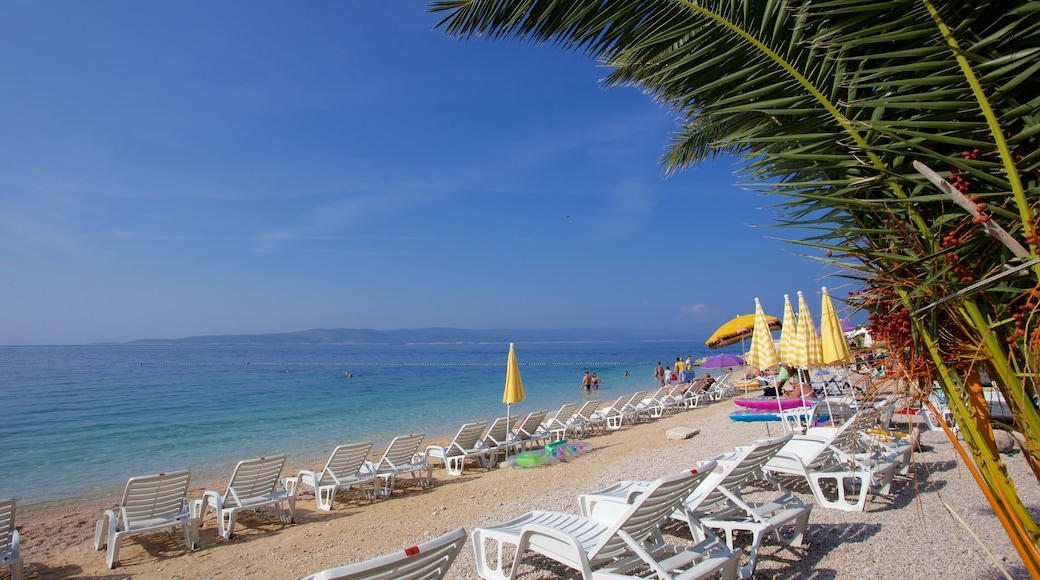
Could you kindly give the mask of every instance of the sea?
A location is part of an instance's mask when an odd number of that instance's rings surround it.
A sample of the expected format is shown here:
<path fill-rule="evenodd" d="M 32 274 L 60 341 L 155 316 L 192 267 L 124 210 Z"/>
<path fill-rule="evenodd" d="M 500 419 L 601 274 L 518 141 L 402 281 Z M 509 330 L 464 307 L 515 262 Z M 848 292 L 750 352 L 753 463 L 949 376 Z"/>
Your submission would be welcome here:
<path fill-rule="evenodd" d="M 370 440 L 378 450 L 400 434 L 425 433 L 428 438 L 451 437 L 463 423 L 505 416 L 508 408 L 502 401 L 509 344 L 450 344 L 277 346 L 153 345 L 21 346 L 0 347 L 0 414 L 0 498 L 13 497 L 22 505 L 119 495 L 129 477 L 190 468 L 195 478 L 227 476 L 239 460 L 285 453 L 293 463 L 312 461 L 318 469 L 336 445 Z M 667 366 L 678 357 L 700 357 L 719 353 L 692 342 L 642 342 L 518 343 L 514 345 L 527 398 L 509 407 L 508 413 L 517 415 L 592 398 L 611 401 L 623 394 L 657 387 L 652 372 L 659 360 Z M 580 384 L 586 369 L 601 377 L 601 388 L 587 395 Z"/>

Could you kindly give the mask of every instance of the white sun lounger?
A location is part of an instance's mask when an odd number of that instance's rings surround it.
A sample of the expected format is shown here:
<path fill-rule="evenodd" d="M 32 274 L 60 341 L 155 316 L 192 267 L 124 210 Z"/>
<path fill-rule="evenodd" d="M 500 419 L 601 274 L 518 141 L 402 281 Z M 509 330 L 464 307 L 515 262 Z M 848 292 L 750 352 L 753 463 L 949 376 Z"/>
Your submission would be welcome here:
<path fill-rule="evenodd" d="M 570 421 L 579 407 L 577 403 L 563 404 L 557 412 L 543 421 L 540 427 L 541 431 L 551 433 L 551 438 L 555 441 L 565 439 L 568 431 L 573 431 L 573 425 Z"/>
<path fill-rule="evenodd" d="M 512 432 L 519 417 L 515 416 L 497 418 L 488 429 L 481 441 L 482 446 L 487 448 L 492 451 L 497 463 L 498 455 L 501 453 L 504 459 L 519 452 L 522 446 L 522 442 L 518 441 L 512 436 Z"/>
<path fill-rule="evenodd" d="M 417 453 L 425 436 L 424 433 L 396 437 L 393 439 L 378 462 L 366 462 L 368 470 L 375 473 L 384 483 L 379 493 L 384 496 L 392 495 L 398 476 L 409 474 L 423 489 L 432 486 L 432 466 Z"/>
<path fill-rule="evenodd" d="M 552 511 L 536 510 L 499 525 L 475 529 L 473 536 L 478 575 L 483 579 L 501 580 L 517 578 L 520 561 L 528 551 L 533 551 L 578 571 L 583 579 L 610 578 L 634 578 L 647 572 L 656 573 L 656 577 L 689 579 L 709 577 L 721 572 L 723 579 L 735 578 L 740 552 L 731 550 L 709 530 L 700 526 L 695 517 L 690 513 L 691 533 L 701 539 L 693 546 L 669 544 L 663 540 L 659 527 L 708 473 L 692 470 L 659 479 L 630 504 L 614 504 L 615 509 L 603 510 L 592 517 Z M 710 471 L 716 464 L 707 461 L 703 469 Z"/>
<path fill-rule="evenodd" d="M 686 501 L 689 511 L 695 514 L 703 525 L 724 530 L 729 548 L 735 549 L 734 531 L 746 531 L 752 534 L 748 563 L 739 569 L 741 578 L 751 578 L 756 565 L 758 549 L 764 537 L 771 535 L 776 541 L 800 547 L 807 527 L 811 506 L 804 503 L 774 480 L 765 476 L 761 467 L 791 439 L 791 434 L 778 437 L 758 440 L 715 458 L 719 466 L 692 491 Z M 583 515 L 593 515 L 601 502 L 630 503 L 652 484 L 647 481 L 621 481 L 601 491 L 578 496 Z M 768 501 L 751 502 L 744 499 L 741 491 L 757 480 L 767 480 L 782 494 Z M 792 534 L 789 540 L 782 540 L 780 529 L 792 524 Z M 682 521 L 686 516 L 686 511 L 678 510 L 671 516 Z"/>
<path fill-rule="evenodd" d="M 545 445 L 553 435 L 541 429 L 541 426 L 548 413 L 546 410 L 541 410 L 530 413 L 518 422 L 513 432 L 514 439 L 519 442 L 524 450 L 531 450 Z"/>
<path fill-rule="evenodd" d="M 23 576 L 23 562 L 20 556 L 20 536 L 15 526 L 16 502 L 12 499 L 0 500 L 0 568 L 5 567 L 9 568 L 12 580 L 21 580 Z"/>
<path fill-rule="evenodd" d="M 233 537 L 237 513 L 242 510 L 270 506 L 274 507 L 281 522 L 287 524 L 292 523 L 294 519 L 296 497 L 294 493 L 286 490 L 281 479 L 281 472 L 286 460 L 285 454 L 271 457 L 263 457 L 239 462 L 236 466 L 226 489 L 223 493 L 211 490 L 205 491 L 202 499 L 192 501 L 192 513 L 201 526 L 210 507 L 215 510 L 219 534 L 227 540 Z"/>
<path fill-rule="evenodd" d="M 467 537 L 466 532 L 462 527 L 429 541 L 391 554 L 354 564 L 328 569 L 306 577 L 302 580 L 438 580 L 444 578 L 451 565 L 465 544 Z"/>
<path fill-rule="evenodd" d="M 115 567 L 118 560 L 120 544 L 123 537 L 135 534 L 178 527 L 182 528 L 186 545 L 193 550 L 197 542 L 197 519 L 193 518 L 186 499 L 191 472 L 186 470 L 175 472 L 129 478 L 118 508 L 106 510 L 102 519 L 97 522 L 95 532 L 95 550 L 101 550 L 107 544 L 107 564 L 110 569 Z"/>
<path fill-rule="evenodd" d="M 372 446 L 372 441 L 337 446 L 320 473 L 307 470 L 300 471 L 290 492 L 295 495 L 302 486 L 309 486 L 314 490 L 317 506 L 321 511 L 331 511 L 337 491 L 350 489 L 355 487 L 361 491 L 363 497 L 367 499 L 375 499 L 378 492 L 378 477 L 373 473 L 365 469 L 365 463 Z"/>
<path fill-rule="evenodd" d="M 446 447 L 434 445 L 429 447 L 420 455 L 424 460 L 439 459 L 444 463 L 448 475 L 462 475 L 466 459 L 476 458 L 481 465 L 487 469 L 494 467 L 497 453 L 492 454 L 490 449 L 481 445 L 481 437 L 487 424 L 485 421 L 467 423 L 462 425 L 450 444 Z"/>

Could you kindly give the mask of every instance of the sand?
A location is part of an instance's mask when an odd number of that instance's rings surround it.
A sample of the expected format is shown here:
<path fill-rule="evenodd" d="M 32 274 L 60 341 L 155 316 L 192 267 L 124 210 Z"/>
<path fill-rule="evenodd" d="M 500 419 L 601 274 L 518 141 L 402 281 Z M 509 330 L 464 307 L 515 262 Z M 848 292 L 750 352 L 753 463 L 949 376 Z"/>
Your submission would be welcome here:
<path fill-rule="evenodd" d="M 595 449 L 570 461 L 532 468 L 497 468 L 489 471 L 469 464 L 463 476 L 450 477 L 440 465 L 434 471 L 435 485 L 428 490 L 403 482 L 391 497 L 367 502 L 354 492 L 340 493 L 332 512 L 318 511 L 311 493 L 299 496 L 294 524 L 280 524 L 272 509 L 240 514 L 233 540 L 218 537 L 212 513 L 201 531 L 198 549 L 188 552 L 180 535 L 161 532 L 140 535 L 124 540 L 117 569 L 108 570 L 103 552 L 93 550 L 94 525 L 103 510 L 119 501 L 116 494 L 102 502 L 84 501 L 19 508 L 18 516 L 26 578 L 295 578 L 414 545 L 461 526 L 468 530 L 507 520 L 534 508 L 578 512 L 577 494 L 597 490 L 621 479 L 650 479 L 677 471 L 768 434 L 766 423 L 734 423 L 727 416 L 736 406 L 725 400 L 586 439 Z M 1020 559 L 972 477 L 943 433 L 924 431 L 920 439 L 925 450 L 916 454 L 909 476 L 896 476 L 889 496 L 873 496 L 863 514 L 813 507 L 805 546 L 795 548 L 766 543 L 758 555 L 757 578 L 908 578 L 933 576 L 954 579 L 1028 577 Z M 1022 458 L 1003 456 L 1027 506 L 1040 517 L 1040 489 Z M 576 578 L 580 576 L 533 555 L 524 559 L 522 578 Z M 476 578 L 472 544 L 468 543 L 448 574 L 448 578 Z M 700 429 L 700 433 L 687 440 L 667 440 L 666 431 L 679 425 Z M 805 502 L 815 504 L 807 485 L 793 478 L 781 480 Z M 197 499 L 206 488 L 223 490 L 224 481 L 199 481 L 188 497 Z M 320 462 L 292 466 L 287 472 L 321 468 Z M 772 435 L 778 434 L 779 424 L 768 424 Z"/>

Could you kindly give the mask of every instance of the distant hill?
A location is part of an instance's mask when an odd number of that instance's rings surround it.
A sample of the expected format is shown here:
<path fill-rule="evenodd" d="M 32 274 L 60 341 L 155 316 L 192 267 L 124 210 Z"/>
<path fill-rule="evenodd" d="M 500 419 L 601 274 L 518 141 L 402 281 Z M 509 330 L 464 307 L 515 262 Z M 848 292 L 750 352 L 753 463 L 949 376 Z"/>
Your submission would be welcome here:
<path fill-rule="evenodd" d="M 382 331 L 373 329 L 318 329 L 281 333 L 242 335 L 216 335 L 166 339 L 153 338 L 130 341 L 124 344 L 144 345 L 307 345 L 368 344 L 410 344 L 466 343 L 549 342 L 619 342 L 665 340 L 696 340 L 696 335 L 665 337 L 647 331 L 616 329 L 593 329 L 511 330 L 507 329 L 479 330 L 435 327 L 431 328 L 389 330 Z"/>

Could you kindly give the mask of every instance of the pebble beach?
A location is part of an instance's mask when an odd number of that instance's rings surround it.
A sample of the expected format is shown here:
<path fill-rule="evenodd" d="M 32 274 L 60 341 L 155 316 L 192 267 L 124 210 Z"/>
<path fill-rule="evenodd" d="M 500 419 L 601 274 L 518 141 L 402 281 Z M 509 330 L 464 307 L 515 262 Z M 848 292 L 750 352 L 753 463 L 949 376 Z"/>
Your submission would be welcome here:
<path fill-rule="evenodd" d="M 116 505 L 118 498 L 30 506 L 17 511 L 26 578 L 298 578 L 320 570 L 363 560 L 420 543 L 461 526 L 468 530 L 498 523 L 538 508 L 578 513 L 577 494 L 595 491 L 622 479 L 651 479 L 672 473 L 759 438 L 781 434 L 779 423 L 734 423 L 727 416 L 736 407 L 726 399 L 588 438 L 594 450 L 566 461 L 530 468 L 501 467 L 490 470 L 471 464 L 462 476 L 449 476 L 439 464 L 434 471 L 434 487 L 425 490 L 404 480 L 391 497 L 370 501 L 353 492 L 340 493 L 331 512 L 318 511 L 311 493 L 299 496 L 294 524 L 280 524 L 272 509 L 240 514 L 233 540 L 218 537 L 212 514 L 201 529 L 198 549 L 188 552 L 180 535 L 160 532 L 135 536 L 123 541 L 118 568 L 108 570 L 103 553 L 93 549 L 94 524 L 105 509 Z M 969 472 L 944 433 L 924 430 L 908 476 L 895 476 L 890 496 L 872 496 L 863 514 L 817 507 L 806 482 L 783 477 L 782 483 L 813 508 L 804 546 L 791 548 L 766 542 L 760 551 L 755 578 L 898 578 L 939 576 L 947 579 L 1028 578 L 1021 560 Z M 1040 517 L 1040 489 L 1021 456 L 1002 455 L 1027 507 Z M 522 578 L 579 578 L 578 574 L 531 553 L 521 566 Z M 475 578 L 477 573 L 470 541 L 449 571 L 448 578 Z M 227 481 L 194 481 L 189 499 L 200 497 L 205 489 L 222 490 Z M 667 439 L 666 432 L 679 426 L 699 429 L 699 433 L 686 440 Z M 321 464 L 291 464 L 283 473 L 290 476 L 300 469 L 321 469 Z M 682 541 L 681 529 L 672 540 Z"/>

